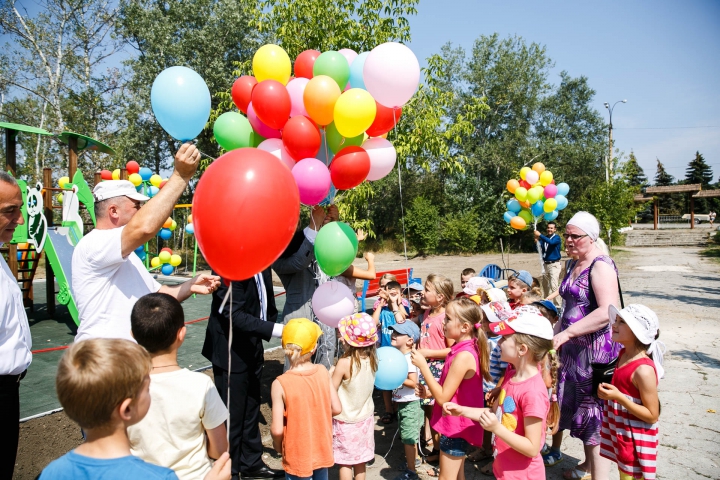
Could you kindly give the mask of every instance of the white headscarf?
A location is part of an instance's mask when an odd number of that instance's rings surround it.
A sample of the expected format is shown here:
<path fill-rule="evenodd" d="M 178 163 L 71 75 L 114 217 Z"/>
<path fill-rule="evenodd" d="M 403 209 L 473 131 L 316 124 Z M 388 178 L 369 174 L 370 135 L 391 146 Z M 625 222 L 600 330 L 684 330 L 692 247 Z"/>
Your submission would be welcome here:
<path fill-rule="evenodd" d="M 579 211 L 571 218 L 567 225 L 572 225 L 584 231 L 594 242 L 598 240 L 600 229 L 599 223 L 593 215 L 588 212 L 583 211 Z"/>

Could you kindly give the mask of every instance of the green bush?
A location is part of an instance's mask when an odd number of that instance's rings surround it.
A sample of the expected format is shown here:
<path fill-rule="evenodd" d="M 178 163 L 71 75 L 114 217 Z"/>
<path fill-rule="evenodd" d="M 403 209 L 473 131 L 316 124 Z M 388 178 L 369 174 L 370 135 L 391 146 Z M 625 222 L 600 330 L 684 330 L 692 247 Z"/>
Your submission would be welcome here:
<path fill-rule="evenodd" d="M 442 221 L 441 236 L 441 246 L 443 251 L 449 253 L 471 253 L 475 252 L 480 234 L 479 220 L 477 215 L 473 212 L 468 212 L 464 213 L 452 213 L 445 216 Z"/>
<path fill-rule="evenodd" d="M 414 198 L 412 205 L 408 211 L 405 221 L 407 232 L 407 239 L 410 245 L 416 250 L 419 255 L 424 255 L 434 253 L 437 249 L 440 240 L 439 217 L 438 208 L 428 200 L 421 196 Z"/>

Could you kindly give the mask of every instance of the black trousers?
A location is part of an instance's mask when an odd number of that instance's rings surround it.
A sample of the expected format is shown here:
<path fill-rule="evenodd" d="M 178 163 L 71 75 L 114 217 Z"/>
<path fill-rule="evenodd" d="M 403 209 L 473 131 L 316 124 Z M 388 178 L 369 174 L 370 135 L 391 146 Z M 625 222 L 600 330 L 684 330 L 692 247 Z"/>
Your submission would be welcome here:
<path fill-rule="evenodd" d="M 19 421 L 20 417 L 19 400 L 19 382 L 17 381 L 18 375 L 13 376 L 0 376 L 0 479 L 12 479 L 17 454 L 19 435 Z"/>
<path fill-rule="evenodd" d="M 263 448 L 259 426 L 261 397 L 261 380 L 263 363 L 261 359 L 255 366 L 249 366 L 244 373 L 230 373 L 230 406 L 227 402 L 227 395 L 228 371 L 213 364 L 213 370 L 215 385 L 230 414 L 229 437 L 230 456 L 232 463 L 232 474 L 245 473 L 260 468 L 265 464 L 262 460 Z"/>

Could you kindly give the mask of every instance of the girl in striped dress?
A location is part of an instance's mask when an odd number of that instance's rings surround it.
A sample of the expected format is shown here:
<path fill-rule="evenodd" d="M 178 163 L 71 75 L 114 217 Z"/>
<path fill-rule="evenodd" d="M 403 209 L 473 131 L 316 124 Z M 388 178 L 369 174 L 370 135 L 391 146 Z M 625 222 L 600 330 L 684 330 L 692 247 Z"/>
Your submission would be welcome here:
<path fill-rule="evenodd" d="M 659 379 L 663 377 L 662 358 L 665 346 L 657 339 L 659 335 L 659 321 L 655 313 L 643 305 L 632 304 L 621 310 L 611 305 L 609 309 L 609 316 L 612 327 L 612 340 L 625 346 L 620 353 L 611 384 L 601 383 L 598 389 L 598 397 L 605 401 L 601 432 L 601 455 L 617 463 L 621 480 L 642 479 L 648 480 L 656 478 L 656 465 L 658 446 L 658 421 L 660 410 L 657 387 Z"/>

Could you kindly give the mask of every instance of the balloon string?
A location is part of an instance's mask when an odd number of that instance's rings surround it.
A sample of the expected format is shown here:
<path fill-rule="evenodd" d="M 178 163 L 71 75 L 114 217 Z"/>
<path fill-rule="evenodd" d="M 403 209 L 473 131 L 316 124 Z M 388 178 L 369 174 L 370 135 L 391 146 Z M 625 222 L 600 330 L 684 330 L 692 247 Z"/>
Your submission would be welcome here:
<path fill-rule="evenodd" d="M 545 275 L 545 270 L 544 263 L 541 250 L 540 243 L 539 241 L 536 241 L 536 248 L 538 252 L 540 261 L 541 271 L 541 275 Z M 538 217 L 534 217 L 534 223 L 533 225 L 534 231 L 537 231 L 537 227 Z"/>
<path fill-rule="evenodd" d="M 232 308 L 233 304 L 232 299 L 232 282 L 229 282 L 228 289 L 219 309 L 219 313 L 221 314 L 228 300 L 230 301 L 229 308 L 229 318 L 228 341 L 228 365 L 227 396 L 227 400 L 226 404 L 228 413 L 227 422 L 227 429 L 226 436 L 227 434 L 228 453 L 230 453 L 231 412 L 230 403 L 231 390 L 230 388 L 231 380 L 231 366 L 233 333 L 232 314 Z"/>
<path fill-rule="evenodd" d="M 326 165 L 329 169 L 330 160 L 328 144 L 327 139 L 327 134 L 326 127 L 322 127 L 322 137 L 325 153 L 325 157 Z M 331 206 L 334 202 L 337 194 L 337 189 L 331 195 L 330 202 Z M 333 187 L 331 183 L 331 191 L 332 193 Z"/>
<path fill-rule="evenodd" d="M 407 282 L 408 286 L 411 280 L 409 272 L 407 251 L 406 232 L 404 218 L 404 212 L 402 191 L 401 172 L 401 167 L 400 160 L 399 158 L 397 164 L 398 176 L 399 194 L 400 198 L 401 216 L 403 232 L 403 236 L 404 256 L 405 260 L 406 274 L 408 278 Z M 395 114 L 395 108 L 393 108 L 393 133 L 396 126 L 397 120 Z"/>

